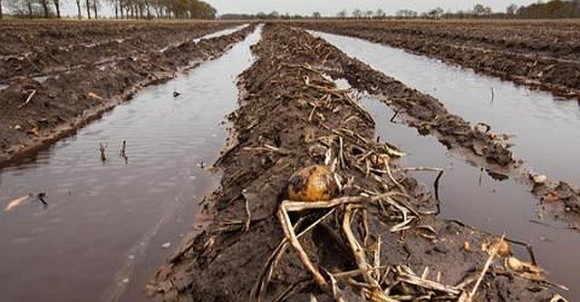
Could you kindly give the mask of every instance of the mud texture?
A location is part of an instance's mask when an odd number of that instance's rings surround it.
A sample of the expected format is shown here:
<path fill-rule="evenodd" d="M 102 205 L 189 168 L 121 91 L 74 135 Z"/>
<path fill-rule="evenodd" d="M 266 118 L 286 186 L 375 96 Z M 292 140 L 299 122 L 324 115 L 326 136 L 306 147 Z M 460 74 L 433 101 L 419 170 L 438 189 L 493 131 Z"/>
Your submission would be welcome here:
<path fill-rule="evenodd" d="M 175 76 L 177 72 L 197 66 L 202 62 L 219 56 L 236 43 L 244 39 L 255 27 L 251 26 L 229 35 L 205 40 L 195 43 L 191 39 L 192 33 L 188 33 L 186 41 L 167 46 L 161 53 L 154 45 L 146 51 L 135 56 L 124 57 L 102 64 L 94 61 L 77 68 L 52 76 L 41 82 L 27 76 L 12 79 L 8 87 L 0 91 L 0 166 L 27 157 L 62 137 L 68 135 L 87 122 L 96 118 L 119 103 L 127 100 L 142 87 L 166 81 Z M 196 32 L 195 37 L 211 30 L 203 29 Z M 159 34 L 158 30 L 152 25 L 152 32 Z M 150 39 L 157 39 L 155 35 L 150 35 Z M 211 25 L 218 28 L 223 25 Z M 174 38 L 184 34 L 175 34 Z M 172 39 L 166 41 L 177 42 Z M 146 32 L 143 37 L 149 36 Z"/>
<path fill-rule="evenodd" d="M 351 22 L 309 22 L 296 24 L 310 29 L 355 37 L 404 49 L 410 52 L 435 58 L 470 68 L 477 72 L 499 77 L 513 82 L 548 91 L 559 97 L 580 99 L 580 21 L 517 21 L 513 22 L 505 21 L 395 21 L 377 22 L 353 21 Z"/>
<path fill-rule="evenodd" d="M 92 64 L 101 65 L 118 61 L 127 58 L 147 57 L 153 53 L 162 51 L 170 47 L 182 44 L 190 40 L 224 28 L 235 26 L 235 23 L 199 22 L 140 22 L 134 21 L 120 22 L 106 22 L 46 21 L 20 22 L 3 22 L 0 26 L 0 83 L 8 84 L 17 77 L 44 76 L 55 75 L 72 69 L 81 68 Z"/>
<path fill-rule="evenodd" d="M 328 75 L 345 75 L 351 83 L 364 79 L 355 67 L 360 64 L 348 58 L 334 47 L 299 30 L 269 24 L 264 28 L 262 41 L 252 49 L 258 60 L 241 75 L 240 88 L 244 91 L 239 109 L 230 115 L 234 131 L 216 166 L 223 171 L 221 186 L 202 207 L 213 213 L 215 221 L 185 244 L 158 273 L 147 289 L 156 300 L 178 301 L 311 301 L 312 295 L 319 301 L 342 299 L 346 301 L 363 301 L 382 295 L 377 290 L 386 290 L 390 298 L 456 300 L 472 290 L 489 256 L 487 247 L 498 241 L 498 237 L 469 227 L 457 221 L 442 220 L 436 216 L 438 203 L 431 193 L 402 171 L 395 161 L 396 147 L 374 141 L 374 121 L 346 91 L 338 89 Z M 297 226 L 297 233 L 327 213 L 326 218 L 300 238 L 300 243 L 316 267 L 320 269 L 329 283 L 327 287 L 317 285 L 300 261 L 293 247 L 279 248 L 285 236 L 276 214 L 285 194 L 290 176 L 300 168 L 325 162 L 336 168 L 341 189 L 337 197 L 364 200 L 358 203 L 344 203 L 331 209 L 308 210 L 290 215 Z M 554 296 L 542 275 L 530 276 L 505 266 L 504 259 L 510 253 L 504 250 L 488 269 L 473 298 L 477 301 L 548 301 Z M 393 197 L 368 202 L 369 197 L 391 191 Z M 374 271 L 355 271 L 362 267 L 381 267 Z M 435 103 L 433 111 L 444 112 L 443 108 Z M 423 276 L 427 283 L 416 282 Z"/>

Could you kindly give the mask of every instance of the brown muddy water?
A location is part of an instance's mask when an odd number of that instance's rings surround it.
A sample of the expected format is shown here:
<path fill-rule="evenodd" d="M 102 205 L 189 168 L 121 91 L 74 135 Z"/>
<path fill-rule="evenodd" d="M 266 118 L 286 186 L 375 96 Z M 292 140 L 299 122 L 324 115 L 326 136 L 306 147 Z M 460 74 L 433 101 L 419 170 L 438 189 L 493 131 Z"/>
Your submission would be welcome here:
<path fill-rule="evenodd" d="M 494 132 L 515 135 L 510 141 L 515 144 L 513 150 L 515 158 L 525 160 L 525 165 L 537 173 L 544 173 L 556 180 L 565 180 L 576 186 L 580 185 L 580 157 L 577 152 L 580 148 L 580 103 L 573 101 L 565 101 L 557 100 L 549 93 L 531 90 L 493 77 L 477 74 L 472 70 L 449 65 L 437 60 L 411 54 L 399 49 L 355 38 L 316 32 L 309 32 L 326 40 L 347 54 L 368 64 L 373 68 L 404 83 L 408 86 L 439 99 L 450 112 L 461 116 L 472 123 L 483 122 L 491 126 Z"/>
<path fill-rule="evenodd" d="M 203 196 L 216 188 L 220 179 L 201 168 L 200 163 L 212 164 L 223 146 L 227 133 L 220 121 L 236 107 L 238 91 L 235 81 L 238 74 L 251 65 L 253 59 L 249 47 L 260 40 L 260 32 L 256 31 L 220 58 L 206 63 L 162 85 L 145 88 L 129 103 L 118 107 L 103 118 L 78 131 L 75 136 L 62 140 L 26 163 L 0 170 L 0 252 L 0 301 L 139 301 L 144 299 L 142 289 L 155 270 L 180 242 L 181 238 L 193 225 L 196 206 Z M 34 197 L 8 211 L 3 210 L 10 199 L 46 192 L 47 208 Z M 106 145 L 106 162 L 102 163 L 98 149 L 101 142 Z M 127 161 L 118 154 L 125 140 Z M 182 94 L 173 98 L 174 90 Z"/>

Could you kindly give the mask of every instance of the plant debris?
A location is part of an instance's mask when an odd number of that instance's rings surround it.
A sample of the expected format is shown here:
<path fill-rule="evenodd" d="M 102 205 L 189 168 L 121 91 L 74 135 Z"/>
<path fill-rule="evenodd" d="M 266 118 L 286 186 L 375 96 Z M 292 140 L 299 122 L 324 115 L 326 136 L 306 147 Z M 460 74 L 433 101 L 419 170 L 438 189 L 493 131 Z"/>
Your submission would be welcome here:
<path fill-rule="evenodd" d="M 228 145 L 215 165 L 223 171 L 221 187 L 210 199 L 215 212 L 215 220 L 199 234 L 184 244 L 158 272 L 146 289 L 157 300 L 175 301 L 267 301 L 300 300 L 379 301 L 424 300 L 495 301 L 515 300 L 536 301 L 550 300 L 554 295 L 544 277 L 534 280 L 521 276 L 518 271 L 506 270 L 503 259 L 509 254 L 503 243 L 506 239 L 477 230 L 457 221 L 444 220 L 436 216 L 438 203 L 435 197 L 402 169 L 383 143 L 377 143 L 373 138 L 374 121 L 345 90 L 339 89 L 326 75 L 350 74 L 354 69 L 342 61 L 345 56 L 332 46 L 301 31 L 282 26 L 269 24 L 264 28 L 262 41 L 252 48 L 258 59 L 240 78 L 239 85 L 243 92 L 239 108 L 229 116 L 235 127 Z M 308 200 L 308 194 L 289 197 L 296 185 L 290 176 L 312 165 L 326 165 L 332 174 L 324 180 L 334 179 L 338 194 L 317 195 L 318 201 Z M 481 246 L 494 241 L 491 254 L 473 247 Z M 349 75 L 349 82 L 367 78 L 358 73 Z"/>

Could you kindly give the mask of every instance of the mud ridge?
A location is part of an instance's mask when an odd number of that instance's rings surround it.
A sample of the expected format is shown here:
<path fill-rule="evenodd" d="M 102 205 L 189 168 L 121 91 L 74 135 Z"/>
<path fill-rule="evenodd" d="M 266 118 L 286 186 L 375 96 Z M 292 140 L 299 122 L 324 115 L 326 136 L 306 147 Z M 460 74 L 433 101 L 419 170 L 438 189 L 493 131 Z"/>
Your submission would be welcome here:
<path fill-rule="evenodd" d="M 398 151 L 394 146 L 373 142 L 374 122 L 358 103 L 325 76 L 331 71 L 335 75 L 352 73 L 336 48 L 301 31 L 269 24 L 264 28 L 262 41 L 252 48 L 258 60 L 242 74 L 239 84 L 242 91 L 239 108 L 230 115 L 234 132 L 216 165 L 223 173 L 221 186 L 203 206 L 214 209 L 215 220 L 203 231 L 184 244 L 158 272 L 146 289 L 158 301 L 181 301 L 309 301 L 313 296 L 319 301 L 338 299 L 353 301 L 401 297 L 455 300 L 474 290 L 474 301 L 545 301 L 554 296 L 542 274 L 524 275 L 519 268 L 505 264 L 510 257 L 509 248 L 498 254 L 496 247 L 504 246 L 500 237 L 466 226 L 460 222 L 439 219 L 436 215 L 438 202 L 431 193 L 406 174 L 396 161 Z M 300 168 L 324 162 L 335 168 L 340 198 L 377 201 L 356 206 L 343 204 L 333 209 L 309 210 L 293 216 L 299 232 L 319 218 L 322 222 L 300 237 L 300 243 L 312 261 L 331 285 L 319 287 L 302 264 L 293 247 L 279 247 L 285 236 L 275 213 L 284 198 L 289 177 Z M 385 192 L 399 195 L 388 203 L 381 202 Z M 479 275 L 483 276 L 483 286 L 473 289 Z M 492 263 L 485 274 L 481 274 L 489 258 Z"/>
<path fill-rule="evenodd" d="M 120 103 L 131 99 L 132 95 L 145 86 L 161 83 L 173 78 L 177 73 L 197 66 L 204 61 L 218 57 L 254 30 L 255 26 L 250 26 L 229 35 L 203 40 L 197 43 L 190 41 L 168 49 L 163 52 L 156 52 L 148 56 L 122 59 L 118 62 L 104 67 L 91 65 L 68 72 L 57 77 L 49 78 L 41 83 L 31 78 L 22 78 L 0 91 L 0 114 L 4 117 L 0 122 L 0 167 L 8 164 L 29 157 L 58 139 L 71 134 L 88 122 L 97 118 Z"/>
<path fill-rule="evenodd" d="M 0 38 L 3 42 L 0 48 L 0 83 L 8 84 L 18 77 L 36 77 L 54 75 L 89 65 L 123 60 L 123 59 L 150 55 L 172 45 L 176 46 L 209 33 L 237 25 L 228 23 L 201 22 L 197 23 L 157 23 L 125 22 L 121 23 L 111 22 L 90 23 L 74 21 L 70 22 L 40 22 L 34 26 L 18 23 L 3 22 L 0 26 Z"/>

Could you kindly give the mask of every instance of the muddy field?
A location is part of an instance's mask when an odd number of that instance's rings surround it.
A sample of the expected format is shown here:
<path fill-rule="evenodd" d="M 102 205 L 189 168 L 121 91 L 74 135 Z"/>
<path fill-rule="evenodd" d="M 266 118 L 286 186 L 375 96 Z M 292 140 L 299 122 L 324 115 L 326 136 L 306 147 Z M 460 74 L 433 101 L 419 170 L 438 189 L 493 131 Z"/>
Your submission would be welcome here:
<path fill-rule="evenodd" d="M 363 300 L 385 301 L 422 298 L 449 300 L 503 301 L 507 300 L 542 301 L 553 297 L 548 281 L 532 266 L 530 271 L 514 264 L 519 261 L 496 249 L 504 239 L 471 228 L 458 221 L 440 219 L 436 217 L 438 201 L 433 193 L 420 185 L 395 162 L 399 152 L 394 146 L 376 142 L 373 134 L 374 122 L 347 92 L 338 88 L 332 79 L 346 79 L 352 85 L 363 85 L 370 72 L 364 64 L 349 58 L 332 46 L 299 30 L 266 25 L 261 42 L 253 50 L 259 60 L 241 76 L 241 88 L 245 92 L 238 110 L 231 115 L 235 131 L 216 166 L 224 170 L 221 187 L 204 205 L 204 211 L 214 212 L 214 222 L 200 234 L 186 243 L 158 273 L 148 290 L 159 300 L 222 301 L 226 300 L 305 301 L 314 297 L 319 301 L 336 300 L 350 301 Z M 290 176 L 300 168 L 325 162 L 334 167 L 339 190 L 331 201 L 292 216 L 296 222 L 296 233 L 303 232 L 299 244 L 313 263 L 309 272 L 296 244 L 287 242 L 281 224 L 280 204 L 290 204 L 286 190 Z M 499 146 L 485 158 L 494 165 L 508 165 L 510 154 Z M 365 83 L 403 94 L 414 92 L 393 80 L 381 83 Z M 445 114 L 445 109 L 431 101 L 430 109 L 422 112 L 426 119 Z M 471 140 L 486 143 L 488 139 L 467 135 Z M 479 276 L 484 280 L 480 287 Z"/>
<path fill-rule="evenodd" d="M 107 22 L 45 22 L 23 22 L 12 23 L 4 22 L 0 24 L 0 38 L 3 42 L 0 46 L 0 84 L 8 84 L 17 77 L 44 77 L 57 75 L 67 71 L 92 65 L 102 66 L 120 61 L 127 58 L 149 57 L 156 52 L 160 52 L 179 45 L 198 37 L 237 24 L 211 22 L 203 23 L 163 23 L 155 24 L 144 22 L 111 23 Z"/>
<path fill-rule="evenodd" d="M 2 23 L 2 58 L 0 67 L 1 79 L 5 84 L 0 91 L 0 110 L 3 117 L 0 123 L 0 165 L 29 155 L 61 137 L 67 135 L 86 122 L 97 117 L 120 102 L 128 99 L 141 87 L 166 81 L 174 76 L 176 72 L 193 67 L 220 54 L 247 35 L 251 31 L 250 27 L 233 35 L 215 38 L 196 43 L 194 39 L 213 32 L 238 25 L 234 23 L 87 23 L 64 22 L 45 24 Z"/>
<path fill-rule="evenodd" d="M 242 23 L 149 23 L 145 22 L 61 23 L 2 23 L 0 60 L 0 167 L 34 161 L 35 153 L 87 124 L 149 85 L 159 85 L 210 60 L 218 58 L 247 37 L 261 35 L 261 40 L 250 48 L 256 61 L 236 79 L 240 90 L 238 109 L 227 116 L 232 126 L 226 145 L 212 168 L 201 162 L 196 169 L 221 172 L 220 187 L 199 201 L 198 211 L 190 223 L 205 224 L 188 235 L 145 287 L 152 300 L 167 301 L 359 301 L 455 300 L 460 301 L 564 301 L 567 285 L 577 295 L 573 279 L 560 286 L 557 272 L 544 271 L 531 246 L 508 233 L 502 235 L 475 228 L 454 217 L 442 218 L 438 187 L 444 171 L 436 167 L 405 166 L 401 159 L 408 152 L 377 136 L 376 122 L 362 105 L 361 96 L 367 95 L 396 114 L 379 118 L 398 120 L 422 137 L 433 137 L 455 157 L 459 157 L 495 180 L 517 179 L 542 209 L 547 208 L 554 219 L 544 223 L 554 229 L 557 222 L 565 222 L 568 229 L 580 229 L 580 189 L 546 175 L 530 175 L 511 151 L 510 138 L 485 124 L 476 124 L 446 108 L 442 101 L 407 85 L 346 54 L 323 39 L 316 38 L 300 27 L 362 38 L 412 51 L 554 93 L 569 98 L 580 97 L 579 46 L 578 23 L 562 22 L 546 30 L 543 23 L 336 22 L 251 24 L 224 35 L 199 41 L 195 39 Z M 309 166 L 305 176 L 322 175 L 324 190 L 310 198 L 310 181 L 294 174 Z M 435 184 L 420 182 L 413 172 L 432 173 Z M 227 81 L 235 80 L 227 69 L 215 73 Z M 195 119 L 203 119 L 204 113 L 193 106 Z M 153 143 L 164 138 L 151 136 Z"/>
<path fill-rule="evenodd" d="M 552 92 L 556 96 L 580 99 L 580 23 L 576 21 L 539 21 L 535 22 L 523 21 L 416 21 L 412 22 L 402 21 L 370 22 L 312 22 L 298 24 L 309 28 L 332 33 L 351 36 L 404 49 L 413 53 L 429 56 L 517 83 Z"/>

